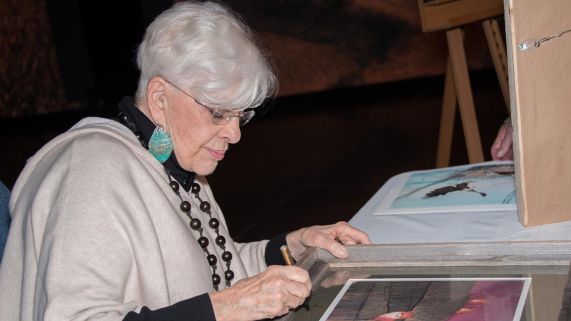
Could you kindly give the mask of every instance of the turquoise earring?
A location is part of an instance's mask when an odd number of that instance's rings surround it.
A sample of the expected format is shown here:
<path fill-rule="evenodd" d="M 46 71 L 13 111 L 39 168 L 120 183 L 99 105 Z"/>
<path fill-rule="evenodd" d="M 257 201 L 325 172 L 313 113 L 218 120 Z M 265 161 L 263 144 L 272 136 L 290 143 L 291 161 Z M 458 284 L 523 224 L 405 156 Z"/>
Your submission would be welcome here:
<path fill-rule="evenodd" d="M 164 163 L 170 156 L 173 150 L 173 143 L 172 138 L 169 133 L 159 126 L 156 126 L 154 130 L 148 144 L 148 150 L 160 163 Z"/>

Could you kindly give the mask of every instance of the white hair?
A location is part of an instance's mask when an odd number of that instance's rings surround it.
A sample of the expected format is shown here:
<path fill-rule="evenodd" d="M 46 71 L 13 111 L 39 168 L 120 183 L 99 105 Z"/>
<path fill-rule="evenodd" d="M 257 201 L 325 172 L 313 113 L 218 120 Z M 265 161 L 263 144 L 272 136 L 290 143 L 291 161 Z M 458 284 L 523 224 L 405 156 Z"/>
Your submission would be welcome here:
<path fill-rule="evenodd" d="M 144 101 L 146 94 L 146 89 L 149 79 L 155 76 L 161 76 L 183 88 L 199 102 L 212 107 L 227 109 L 240 109 L 257 107 L 268 97 L 274 95 L 277 87 L 277 80 L 268 62 L 257 45 L 252 33 L 242 20 L 222 5 L 212 2 L 202 2 L 187 1 L 178 3 L 158 16 L 148 27 L 143 40 L 138 49 L 137 63 L 141 73 L 136 96 L 138 102 Z"/>

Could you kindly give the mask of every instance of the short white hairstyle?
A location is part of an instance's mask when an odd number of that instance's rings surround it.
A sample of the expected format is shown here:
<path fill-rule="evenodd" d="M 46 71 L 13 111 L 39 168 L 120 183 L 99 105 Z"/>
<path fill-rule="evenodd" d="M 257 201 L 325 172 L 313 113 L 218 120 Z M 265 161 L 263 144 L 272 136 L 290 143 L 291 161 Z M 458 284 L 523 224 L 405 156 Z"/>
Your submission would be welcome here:
<path fill-rule="evenodd" d="M 139 103 L 145 99 L 148 80 L 155 76 L 160 76 L 182 88 L 204 105 L 223 109 L 238 109 L 253 108 L 261 105 L 266 98 L 276 94 L 277 80 L 268 61 L 261 51 L 249 27 L 236 15 L 219 3 L 184 1 L 176 4 L 159 15 L 148 27 L 143 40 L 138 49 L 137 63 L 141 73 L 136 96 Z"/>

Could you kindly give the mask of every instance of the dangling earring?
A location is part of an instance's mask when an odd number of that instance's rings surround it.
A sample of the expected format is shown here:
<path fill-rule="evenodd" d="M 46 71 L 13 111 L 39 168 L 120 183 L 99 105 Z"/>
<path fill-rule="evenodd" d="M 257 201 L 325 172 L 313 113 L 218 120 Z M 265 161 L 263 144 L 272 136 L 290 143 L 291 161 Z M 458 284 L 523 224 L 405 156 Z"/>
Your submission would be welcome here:
<path fill-rule="evenodd" d="M 154 130 L 148 144 L 148 150 L 160 163 L 164 163 L 170 156 L 173 150 L 173 145 L 172 138 L 169 133 L 159 126 L 156 126 Z"/>

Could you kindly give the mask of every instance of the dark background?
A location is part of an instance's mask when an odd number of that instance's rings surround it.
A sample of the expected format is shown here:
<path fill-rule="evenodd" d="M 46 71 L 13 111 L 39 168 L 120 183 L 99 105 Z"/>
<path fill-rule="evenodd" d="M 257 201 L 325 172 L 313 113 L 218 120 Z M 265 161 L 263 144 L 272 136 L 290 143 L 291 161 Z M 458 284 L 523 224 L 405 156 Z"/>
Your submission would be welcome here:
<path fill-rule="evenodd" d="M 394 15 L 401 3 L 388 1 L 377 16 L 365 14 L 350 1 L 228 1 L 260 35 L 278 69 L 282 90 L 269 111 L 243 129 L 242 141 L 231 148 L 227 156 L 209 180 L 228 221 L 233 236 L 240 241 L 271 237 L 277 233 L 312 224 L 326 224 L 350 219 L 387 179 L 401 172 L 434 167 L 443 85 L 443 64 L 446 60 L 446 44 L 440 34 L 422 34 L 415 17 Z M 10 189 L 29 156 L 46 142 L 85 116 L 114 117 L 119 97 L 135 92 L 138 76 L 133 56 L 145 28 L 154 16 L 170 5 L 171 1 L 55 1 L 35 2 L 7 0 L 0 8 L 27 18 L 26 5 L 34 8 L 30 20 L 23 19 L 22 30 L 36 30 L 37 46 L 31 46 L 24 34 L 16 32 L 17 23 L 3 24 L 0 39 L 11 45 L 1 50 L 0 65 L 0 89 L 8 99 L 0 100 L 0 143 L 4 148 L 0 178 Z M 488 151 L 497 129 L 507 114 L 495 75 L 481 39 L 482 29 L 473 27 L 466 30 L 467 44 L 472 75 L 472 82 L 484 149 Z M 453 165 L 467 163 L 461 128 L 457 123 L 452 160 Z M 356 20 L 360 21 L 349 34 L 338 31 Z M 313 29 L 314 34 L 294 39 L 294 34 Z M 36 69 L 8 69 L 29 62 Z M 314 16 L 330 18 L 309 26 Z M 379 39 L 374 32 L 375 23 L 381 25 Z M 409 14 L 417 1 L 408 1 Z M 299 52 L 308 52 L 305 56 L 294 59 Z M 315 65 L 323 59 L 324 66 Z"/>

